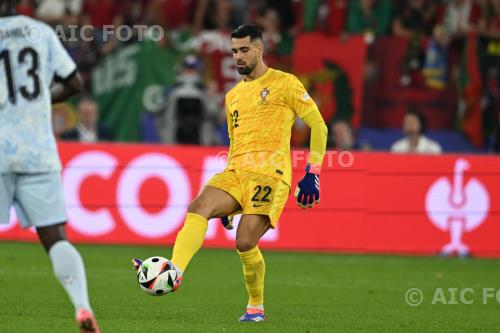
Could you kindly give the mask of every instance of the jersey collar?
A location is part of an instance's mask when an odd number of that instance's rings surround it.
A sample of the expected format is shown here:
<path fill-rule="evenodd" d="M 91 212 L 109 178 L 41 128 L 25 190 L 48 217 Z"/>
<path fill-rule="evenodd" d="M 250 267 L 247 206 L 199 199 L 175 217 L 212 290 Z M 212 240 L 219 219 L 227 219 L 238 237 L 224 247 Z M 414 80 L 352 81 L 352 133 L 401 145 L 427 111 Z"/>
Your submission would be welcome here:
<path fill-rule="evenodd" d="M 272 71 L 273 71 L 272 68 L 269 67 L 263 75 L 256 79 L 251 81 L 246 81 L 243 79 L 242 81 L 243 83 L 248 85 L 249 84 L 253 84 L 261 81 L 268 76 L 269 76 Z"/>

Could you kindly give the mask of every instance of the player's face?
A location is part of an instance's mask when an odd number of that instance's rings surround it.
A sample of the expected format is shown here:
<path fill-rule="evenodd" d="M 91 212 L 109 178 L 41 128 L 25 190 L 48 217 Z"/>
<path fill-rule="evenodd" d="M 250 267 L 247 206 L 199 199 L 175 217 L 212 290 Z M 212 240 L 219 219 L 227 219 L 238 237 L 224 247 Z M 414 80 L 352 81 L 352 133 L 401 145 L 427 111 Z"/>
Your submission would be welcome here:
<path fill-rule="evenodd" d="M 408 135 L 418 135 L 420 132 L 420 124 L 419 120 L 415 115 L 411 114 L 407 114 L 404 119 L 403 129 L 405 134 Z"/>
<path fill-rule="evenodd" d="M 262 52 L 261 48 L 259 46 L 259 41 L 252 42 L 249 36 L 243 38 L 232 38 L 232 47 L 233 59 L 235 60 L 239 74 L 243 75 L 247 75 L 251 73 L 255 68 L 257 64 L 258 59 Z"/>
<path fill-rule="evenodd" d="M 94 102 L 88 101 L 82 101 L 79 106 L 79 110 L 80 122 L 87 126 L 88 127 L 94 127 L 96 124 L 98 119 L 98 113 L 97 106 Z"/>
<path fill-rule="evenodd" d="M 333 139 L 337 147 L 337 148 L 347 150 L 347 149 L 351 149 L 353 144 L 353 139 L 351 131 L 347 124 L 340 122 L 334 125 L 332 129 L 333 129 Z"/>

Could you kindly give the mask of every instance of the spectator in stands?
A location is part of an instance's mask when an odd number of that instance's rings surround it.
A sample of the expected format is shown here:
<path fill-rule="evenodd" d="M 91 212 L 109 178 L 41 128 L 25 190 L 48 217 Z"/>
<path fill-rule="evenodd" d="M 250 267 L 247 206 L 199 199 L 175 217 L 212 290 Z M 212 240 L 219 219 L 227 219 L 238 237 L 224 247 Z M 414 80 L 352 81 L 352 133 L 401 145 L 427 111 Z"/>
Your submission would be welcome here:
<path fill-rule="evenodd" d="M 438 26 L 442 27 L 444 31 L 448 34 L 451 40 L 458 39 L 464 37 L 466 33 L 477 30 L 476 29 L 481 14 L 479 5 L 473 0 L 450 0 L 443 3 L 439 9 L 438 18 Z"/>
<path fill-rule="evenodd" d="M 391 22 L 393 7 L 392 1 L 388 0 L 351 0 L 349 3 L 349 7 L 347 25 L 347 32 L 355 34 L 360 34 L 364 33 L 372 36 L 383 36 L 388 34 Z"/>
<path fill-rule="evenodd" d="M 329 0 L 329 11 L 328 16 L 326 19 L 326 29 L 327 33 L 336 36 L 341 36 L 345 31 L 346 27 L 348 10 L 349 6 L 349 0 Z"/>
<path fill-rule="evenodd" d="M 55 138 L 58 140 L 60 139 L 60 135 L 66 131 L 73 128 L 75 123 L 75 113 L 77 112 L 76 107 L 68 102 L 62 102 L 64 103 L 59 103 L 52 106 L 52 127 Z"/>
<path fill-rule="evenodd" d="M 197 2 L 194 14 L 193 27 L 193 31 L 197 33 L 203 30 L 212 30 L 229 31 L 230 29 L 231 14 L 233 9 L 231 1 L 227 0 L 201 0 Z"/>
<path fill-rule="evenodd" d="M 114 132 L 108 127 L 98 123 L 99 112 L 97 103 L 92 99 L 88 97 L 84 97 L 79 102 L 78 106 L 79 122 L 75 128 L 62 133 L 60 136 L 60 140 L 73 141 L 77 141 L 87 143 L 92 143 L 100 141 L 114 141 Z"/>
<path fill-rule="evenodd" d="M 449 60 L 448 57 L 448 46 L 450 42 L 450 37 L 443 29 L 441 26 L 437 26 L 433 32 L 433 36 L 427 44 L 422 72 L 424 76 L 426 85 L 431 88 L 440 90 L 446 88 L 448 77 Z"/>
<path fill-rule="evenodd" d="M 394 19 L 392 23 L 392 31 L 395 36 L 411 38 L 418 36 L 425 35 L 430 36 L 435 22 L 437 11 L 437 5 L 435 1 L 423 0 L 411 0 L 407 1 L 404 1 L 398 5 Z"/>
<path fill-rule="evenodd" d="M 500 0 L 478 0 L 478 3 L 481 8 L 481 16 L 478 23 L 478 33 L 485 37 L 496 39 L 500 38 Z"/>
<path fill-rule="evenodd" d="M 276 10 L 270 7 L 265 7 L 260 12 L 255 22 L 262 28 L 263 34 L 263 40 L 265 47 L 266 53 L 265 57 L 268 65 L 278 69 L 290 71 L 291 63 L 291 54 L 293 50 L 293 37 L 282 30 L 282 22 L 280 13 Z"/>
<path fill-rule="evenodd" d="M 16 7 L 16 11 L 18 14 L 28 16 L 34 18 L 35 16 L 35 5 L 33 0 L 20 0 Z"/>
<path fill-rule="evenodd" d="M 157 124 L 160 138 L 163 143 L 174 144 L 194 144 L 211 145 L 217 143 L 217 135 L 215 130 L 219 109 L 209 108 L 210 102 L 205 92 L 205 88 L 202 82 L 202 62 L 194 55 L 188 55 L 184 59 L 175 85 L 166 100 L 165 106 L 159 112 L 159 116 Z"/>
<path fill-rule="evenodd" d="M 53 25 L 60 24 L 78 24 L 78 17 L 82 9 L 82 0 L 43 0 L 38 2 L 38 5 L 36 11 L 36 17 L 48 23 Z"/>
<path fill-rule="evenodd" d="M 437 24 L 434 26 L 433 37 L 427 52 L 427 63 L 432 63 L 426 66 L 428 86 L 442 88 L 443 83 L 438 82 L 443 81 L 441 72 L 443 72 L 442 67 L 439 63 L 445 63 L 443 67 L 449 67 L 453 82 L 458 81 L 458 74 L 464 48 L 465 37 L 469 33 L 477 30 L 479 20 L 481 12 L 480 6 L 473 0 L 450 0 L 441 4 L 438 10 Z M 437 67 L 432 59 L 439 58 Z M 432 73 L 438 73 L 436 78 Z"/>
<path fill-rule="evenodd" d="M 480 40 L 481 50 L 479 55 L 481 62 L 481 68 L 483 75 L 483 85 L 486 89 L 486 94 L 489 98 L 487 108 L 497 111 L 500 106 L 500 19 L 500 0 L 478 0 L 478 4 L 480 4 L 482 9 L 481 12 L 482 14 L 478 24 L 478 32 L 482 37 Z"/>
<path fill-rule="evenodd" d="M 274 10 L 279 13 L 280 19 L 281 24 L 280 25 L 282 31 L 287 31 L 294 28 L 296 21 L 296 17 L 294 7 L 294 3 L 299 2 L 295 0 L 268 0 L 266 1 L 261 1 L 261 8 L 270 8 Z"/>
<path fill-rule="evenodd" d="M 360 149 L 366 150 L 370 149 L 368 145 L 361 145 L 356 139 L 353 132 L 354 132 L 348 121 L 341 119 L 332 122 L 330 126 L 330 131 L 331 135 L 329 139 L 329 146 L 336 150 L 343 151 L 362 150 Z"/>
<path fill-rule="evenodd" d="M 264 44 L 266 51 L 270 50 L 274 50 L 275 48 L 282 40 L 280 22 L 280 14 L 274 9 L 266 7 L 262 9 L 257 18 L 257 24 L 261 27 L 263 32 Z"/>
<path fill-rule="evenodd" d="M 296 21 L 297 30 L 309 32 L 311 31 L 324 32 L 330 35 L 337 36 L 344 32 L 346 26 L 348 6 L 348 0 L 326 0 L 324 1 L 294 1 L 295 5 L 295 11 L 298 15 L 298 19 Z"/>
<path fill-rule="evenodd" d="M 418 70 L 422 67 L 421 60 L 423 56 L 422 41 L 425 36 L 430 36 L 432 32 L 432 28 L 435 21 L 437 10 L 437 6 L 434 1 L 422 0 L 411 0 L 400 3 L 396 11 L 395 17 L 392 23 L 392 32 L 396 36 L 410 39 L 404 61 L 403 66 L 403 74 L 399 81 L 402 86 L 407 86 L 411 83 L 414 76 L 420 74 Z"/>
<path fill-rule="evenodd" d="M 422 113 L 415 110 L 409 110 L 405 116 L 403 126 L 403 131 L 405 135 L 405 138 L 399 140 L 394 143 L 391 148 L 391 152 L 396 153 L 408 153 L 431 154 L 440 154 L 442 151 L 441 146 L 436 142 L 428 138 L 424 134 L 426 131 L 426 120 Z"/>

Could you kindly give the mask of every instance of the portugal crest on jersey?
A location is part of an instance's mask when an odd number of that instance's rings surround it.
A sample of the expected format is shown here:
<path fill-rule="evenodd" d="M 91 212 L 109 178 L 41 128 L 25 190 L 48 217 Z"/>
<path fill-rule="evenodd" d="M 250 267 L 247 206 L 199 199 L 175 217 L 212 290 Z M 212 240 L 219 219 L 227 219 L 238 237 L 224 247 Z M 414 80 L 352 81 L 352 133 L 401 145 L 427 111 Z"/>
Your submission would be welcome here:
<path fill-rule="evenodd" d="M 267 96 L 268 98 L 270 91 L 268 90 L 270 89 L 264 88 L 260 93 L 261 100 L 259 104 L 264 104 L 266 101 Z"/>

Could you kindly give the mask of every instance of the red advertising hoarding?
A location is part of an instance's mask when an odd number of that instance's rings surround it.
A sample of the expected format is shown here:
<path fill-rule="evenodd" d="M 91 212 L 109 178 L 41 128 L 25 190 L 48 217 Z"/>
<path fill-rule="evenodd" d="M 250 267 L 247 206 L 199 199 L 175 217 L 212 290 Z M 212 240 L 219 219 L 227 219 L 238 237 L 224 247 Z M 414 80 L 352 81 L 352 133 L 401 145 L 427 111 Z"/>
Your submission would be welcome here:
<path fill-rule="evenodd" d="M 296 206 L 291 195 L 277 228 L 265 235 L 261 242 L 261 247 L 271 249 L 336 251 L 411 254 L 436 254 L 443 251 L 453 253 L 470 251 L 473 255 L 500 257 L 500 157 L 468 155 L 421 156 L 380 153 L 355 153 L 330 151 L 326 154 L 321 180 L 321 204 L 313 209 L 303 210 Z M 224 168 L 226 155 L 224 148 L 203 148 L 199 147 L 113 144 L 86 145 L 65 143 L 60 145 L 60 152 L 64 167 L 63 180 L 68 217 L 68 236 L 74 242 L 118 244 L 172 245 L 184 219 L 187 205 L 211 175 Z M 235 231 L 225 231 L 217 221 L 210 221 L 205 246 L 212 247 L 234 247 Z M 19 226 L 13 213 L 9 225 L 0 225 L 0 239 L 17 240 L 36 240 L 33 230 L 23 230 Z M 306 157 L 305 152 L 295 150 L 292 155 L 294 166 L 294 184 L 302 175 Z"/>

